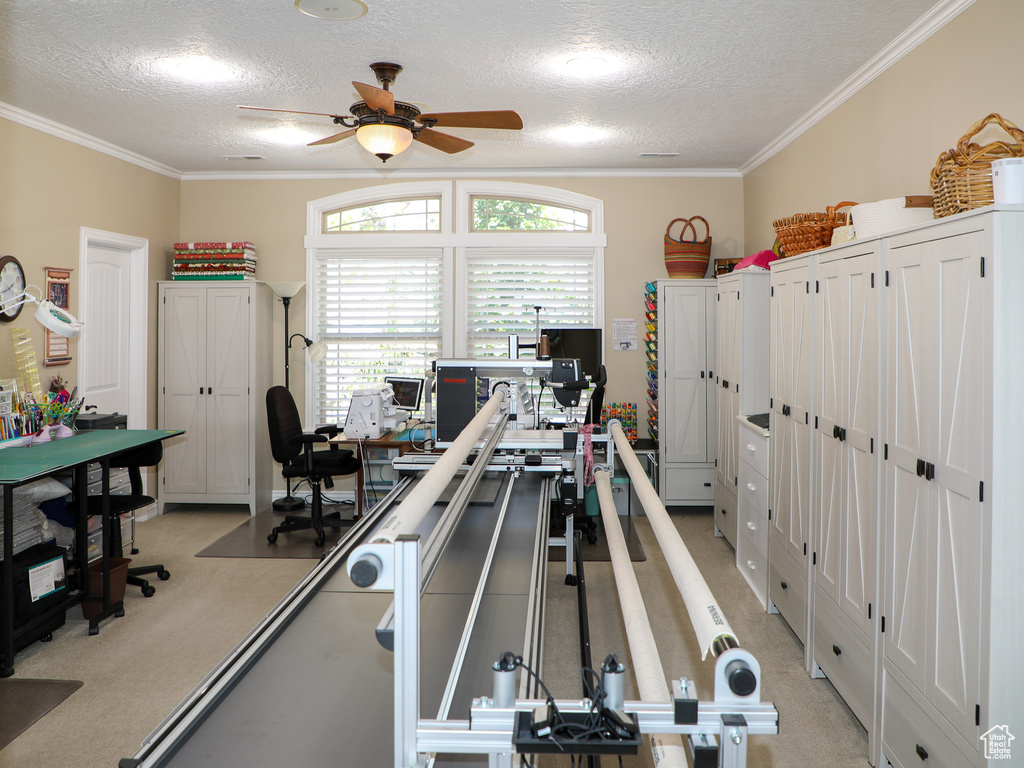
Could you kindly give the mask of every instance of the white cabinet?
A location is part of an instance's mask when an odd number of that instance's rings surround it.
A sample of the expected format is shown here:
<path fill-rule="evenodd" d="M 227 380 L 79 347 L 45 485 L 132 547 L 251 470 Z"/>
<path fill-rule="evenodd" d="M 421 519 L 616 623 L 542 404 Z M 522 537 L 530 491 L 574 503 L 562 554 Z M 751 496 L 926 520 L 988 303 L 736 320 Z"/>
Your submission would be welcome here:
<path fill-rule="evenodd" d="M 714 497 L 715 424 L 712 378 L 715 362 L 714 333 L 714 310 L 715 280 L 657 280 L 657 342 L 659 478 L 658 488 L 665 505 L 708 505 Z"/>
<path fill-rule="evenodd" d="M 879 410 L 880 388 L 880 242 L 870 241 L 829 250 L 815 257 L 814 306 L 814 373 L 813 460 L 816 470 L 814 487 L 812 564 L 813 570 L 812 659 L 838 689 L 873 738 L 875 709 L 874 686 L 878 608 L 879 484 L 882 446 Z"/>
<path fill-rule="evenodd" d="M 1024 210 L 972 212 L 886 239 L 884 251 L 887 361 L 886 386 L 884 549 L 885 571 L 882 752 L 896 766 L 918 765 L 921 749 L 945 765 L 986 765 L 982 735 L 1002 725 L 1019 739 L 1024 730 L 1020 688 L 1024 667 L 1014 646 L 1024 627 L 1019 587 L 1024 581 L 1024 525 L 1020 511 L 1020 428 L 1024 420 L 1020 389 L 1024 366 L 1019 335 L 1024 316 L 1019 288 L 1024 278 Z"/>
<path fill-rule="evenodd" d="M 159 427 L 185 429 L 185 435 L 167 442 L 160 470 L 160 503 L 245 503 L 253 514 L 270 502 L 272 476 L 264 394 L 271 384 L 271 326 L 272 292 L 266 284 L 250 281 L 189 281 L 158 283 L 159 318 L 158 415 Z"/>
<path fill-rule="evenodd" d="M 810 577 L 808 545 L 811 539 L 812 450 L 811 445 L 813 401 L 813 261 L 807 255 L 773 263 L 771 271 L 770 324 L 770 431 L 772 443 L 769 478 L 770 483 L 769 606 L 778 609 L 800 640 L 806 643 L 810 633 Z M 805 660 L 810 667 L 809 648 Z"/>
<path fill-rule="evenodd" d="M 737 522 L 736 564 L 763 607 L 767 609 L 768 571 L 768 460 L 768 431 L 751 423 L 742 417 L 737 417 L 738 457 Z"/>
<path fill-rule="evenodd" d="M 744 512 L 737 493 L 741 470 L 737 416 L 768 412 L 768 361 L 769 345 L 768 324 L 769 274 L 767 270 L 747 269 L 721 276 L 717 281 L 716 312 L 716 341 L 718 368 L 715 379 L 718 444 L 716 456 L 715 512 L 717 530 L 738 549 L 738 531 L 752 522 L 743 518 Z"/>

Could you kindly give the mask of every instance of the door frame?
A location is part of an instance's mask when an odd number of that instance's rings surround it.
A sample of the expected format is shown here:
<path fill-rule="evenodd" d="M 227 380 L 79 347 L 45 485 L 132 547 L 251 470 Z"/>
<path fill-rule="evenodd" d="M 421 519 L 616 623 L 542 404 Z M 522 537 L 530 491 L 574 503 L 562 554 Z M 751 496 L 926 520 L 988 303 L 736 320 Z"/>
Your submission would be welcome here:
<path fill-rule="evenodd" d="M 79 288 L 78 317 L 84 327 L 79 339 L 80 361 L 78 375 L 80 387 L 84 393 L 89 386 L 84 370 L 89 341 L 89 318 L 87 314 L 88 278 L 87 273 L 88 253 L 90 246 L 104 246 L 128 252 L 128 275 L 129 353 L 131 360 L 146 361 L 143 366 L 129 365 L 127 429 L 146 429 L 148 421 L 148 338 L 149 318 L 148 307 L 149 291 L 148 278 L 149 240 L 145 239 L 81 226 L 79 254 Z"/>

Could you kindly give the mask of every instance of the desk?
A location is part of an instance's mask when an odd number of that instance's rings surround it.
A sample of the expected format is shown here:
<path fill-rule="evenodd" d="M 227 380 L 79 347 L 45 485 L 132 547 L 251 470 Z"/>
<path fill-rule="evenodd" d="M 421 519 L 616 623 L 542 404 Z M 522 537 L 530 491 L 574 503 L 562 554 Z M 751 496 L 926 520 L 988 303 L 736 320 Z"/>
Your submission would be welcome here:
<path fill-rule="evenodd" d="M 4 539 L 3 544 L 4 561 L 2 630 L 0 636 L 0 678 L 13 675 L 14 644 L 16 639 L 30 632 L 57 611 L 65 611 L 83 600 L 103 601 L 103 610 L 90 621 L 89 634 L 97 634 L 100 621 L 112 615 L 123 616 L 123 602 L 110 603 L 109 542 L 110 529 L 109 490 L 110 458 L 127 451 L 182 434 L 183 430 L 102 430 L 79 433 L 72 437 L 29 447 L 12 447 L 0 451 L 0 484 L 3 488 Z M 78 590 L 72 591 L 69 584 L 68 596 L 62 603 L 33 618 L 22 627 L 14 628 L 13 507 L 13 491 L 16 486 L 69 469 L 74 471 L 74 493 L 77 500 L 76 533 L 76 551 L 79 579 Z M 104 501 L 102 506 L 103 536 L 102 556 L 103 596 L 91 597 L 86 596 L 88 579 L 87 512 L 87 463 L 99 461 L 101 465 Z"/>
<path fill-rule="evenodd" d="M 360 467 L 357 474 L 356 483 L 356 518 L 361 517 L 363 512 L 364 486 L 364 469 L 366 462 L 362 449 L 371 448 L 381 448 L 389 450 L 396 450 L 400 456 L 412 449 L 411 429 L 390 430 L 379 438 L 349 439 L 342 432 L 328 442 L 334 445 L 353 450 L 356 458 L 360 461 Z"/>

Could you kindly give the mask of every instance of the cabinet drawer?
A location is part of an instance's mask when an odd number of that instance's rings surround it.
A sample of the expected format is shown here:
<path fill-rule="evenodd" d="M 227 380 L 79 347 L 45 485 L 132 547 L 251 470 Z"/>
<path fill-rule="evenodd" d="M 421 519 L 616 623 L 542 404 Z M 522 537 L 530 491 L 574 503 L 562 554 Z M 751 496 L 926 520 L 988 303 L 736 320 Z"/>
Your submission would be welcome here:
<path fill-rule="evenodd" d="M 773 539 L 769 542 L 769 598 L 785 619 L 801 642 L 806 642 L 807 580 L 806 572 L 795 563 L 782 545 Z"/>
<path fill-rule="evenodd" d="M 737 498 L 735 493 L 718 480 L 715 484 L 714 509 L 715 525 L 724 537 L 735 547 L 737 532 Z"/>
<path fill-rule="evenodd" d="M 768 558 L 769 525 L 767 519 L 760 516 L 749 504 L 745 498 L 740 497 L 737 504 L 738 509 L 737 514 L 738 540 L 746 537 L 749 546 L 755 549 L 760 560 L 767 564 Z"/>
<path fill-rule="evenodd" d="M 756 473 L 748 463 L 741 461 L 739 467 L 737 490 L 737 496 L 740 504 L 746 503 L 754 513 L 761 516 L 767 522 L 768 482 L 766 476 Z"/>
<path fill-rule="evenodd" d="M 873 699 L 874 661 L 871 652 L 855 634 L 848 628 L 830 599 L 819 595 L 815 600 L 814 612 L 813 657 L 856 716 L 869 731 L 873 726 Z"/>
<path fill-rule="evenodd" d="M 884 679 L 882 730 L 882 753 L 895 768 L 961 768 L 966 765 L 978 765 L 979 755 L 962 752 L 954 742 L 946 735 L 946 731 L 952 732 L 952 728 L 939 717 L 939 722 L 932 721 L 928 715 L 891 675 L 886 674 Z"/>
<path fill-rule="evenodd" d="M 767 529 L 762 525 L 757 531 L 748 530 L 742 519 L 737 535 L 736 562 L 738 568 L 762 605 L 766 608 L 768 582 Z M 758 539 L 764 539 L 763 543 L 759 543 Z"/>
<path fill-rule="evenodd" d="M 714 497 L 714 468 L 685 468 L 666 465 L 664 479 L 661 491 L 666 504 L 671 504 L 678 501 L 706 501 L 710 503 Z"/>
<path fill-rule="evenodd" d="M 748 463 L 758 474 L 767 477 L 768 473 L 768 437 L 747 428 L 740 428 L 738 432 L 738 456 L 740 461 Z"/>

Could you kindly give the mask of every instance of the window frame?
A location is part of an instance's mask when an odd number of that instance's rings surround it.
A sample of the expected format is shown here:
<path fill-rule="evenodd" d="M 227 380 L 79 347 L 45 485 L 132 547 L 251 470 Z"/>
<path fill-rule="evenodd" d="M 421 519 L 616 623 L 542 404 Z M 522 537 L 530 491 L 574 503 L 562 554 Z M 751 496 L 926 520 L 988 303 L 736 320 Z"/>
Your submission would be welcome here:
<path fill-rule="evenodd" d="M 481 249 L 593 248 L 594 300 L 594 325 L 601 328 L 605 325 L 604 258 L 605 242 L 603 200 L 557 188 L 539 185 L 473 179 L 475 180 L 412 182 L 375 185 L 340 193 L 308 202 L 305 239 L 307 296 L 305 325 L 312 338 L 317 338 L 317 259 L 351 250 L 418 248 L 425 246 L 442 249 L 444 263 L 441 355 L 446 358 L 466 357 L 466 325 L 459 320 L 467 304 L 466 264 L 467 248 L 478 254 Z M 323 215 L 326 211 L 391 200 L 440 196 L 440 231 L 393 232 L 389 231 L 324 233 L 322 229 Z M 509 230 L 472 230 L 472 200 L 474 196 L 521 199 L 589 211 L 591 229 L 587 231 Z M 305 396 L 304 423 L 312 423 L 316 420 L 317 367 L 305 357 Z"/>

